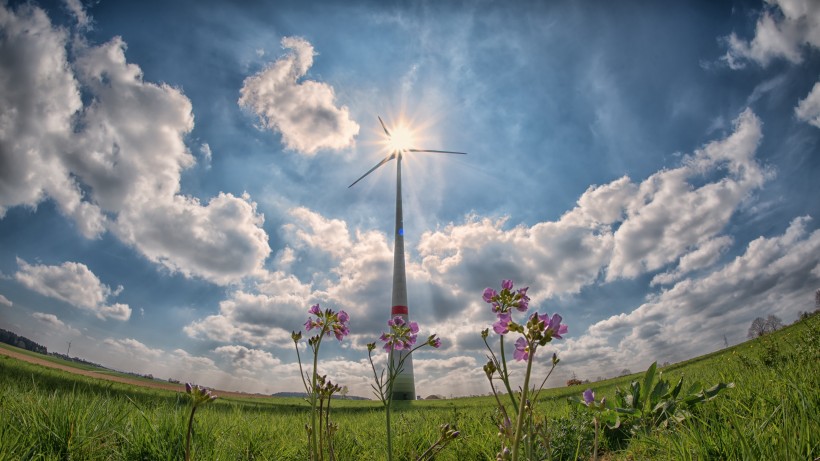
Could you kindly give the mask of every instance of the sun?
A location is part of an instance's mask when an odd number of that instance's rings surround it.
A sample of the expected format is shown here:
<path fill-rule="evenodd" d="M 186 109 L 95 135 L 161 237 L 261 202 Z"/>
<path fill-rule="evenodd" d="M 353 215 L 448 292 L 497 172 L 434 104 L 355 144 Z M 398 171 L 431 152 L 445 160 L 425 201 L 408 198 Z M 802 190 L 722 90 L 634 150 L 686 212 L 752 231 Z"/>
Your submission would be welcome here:
<path fill-rule="evenodd" d="M 391 152 L 398 151 L 404 151 L 415 147 L 415 136 L 413 130 L 406 126 L 402 125 L 394 127 L 387 141 L 387 147 Z"/>

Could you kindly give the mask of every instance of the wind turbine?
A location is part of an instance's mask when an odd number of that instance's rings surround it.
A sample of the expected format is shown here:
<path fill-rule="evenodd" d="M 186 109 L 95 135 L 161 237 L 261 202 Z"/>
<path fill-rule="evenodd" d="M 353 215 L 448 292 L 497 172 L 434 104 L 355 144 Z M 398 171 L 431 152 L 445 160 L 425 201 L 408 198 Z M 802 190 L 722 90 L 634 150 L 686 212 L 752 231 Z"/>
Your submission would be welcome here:
<path fill-rule="evenodd" d="M 448 151 L 410 148 L 398 145 L 394 145 L 386 157 L 351 184 L 349 188 L 386 163 L 393 159 L 397 160 L 396 185 L 396 206 L 394 244 L 394 263 L 393 274 L 391 318 L 399 316 L 409 323 L 409 314 L 407 298 L 407 288 L 405 268 L 403 218 L 402 207 L 401 176 L 401 163 L 403 155 L 408 152 L 454 154 L 466 155 L 467 153 Z M 407 357 L 400 372 L 394 381 L 392 397 L 395 400 L 412 400 L 416 399 L 412 357 Z M 393 366 L 397 366 L 404 356 L 408 354 L 406 350 L 393 355 Z M 388 139 L 392 141 L 393 137 L 380 117 L 377 117 Z"/>

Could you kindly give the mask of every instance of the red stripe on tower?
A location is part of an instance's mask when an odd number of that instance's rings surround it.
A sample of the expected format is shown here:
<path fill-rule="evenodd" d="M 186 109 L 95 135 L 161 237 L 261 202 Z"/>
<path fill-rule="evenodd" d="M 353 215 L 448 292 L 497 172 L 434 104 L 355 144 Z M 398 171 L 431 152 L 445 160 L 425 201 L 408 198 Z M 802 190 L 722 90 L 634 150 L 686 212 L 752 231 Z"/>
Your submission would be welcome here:
<path fill-rule="evenodd" d="M 395 305 L 397 306 L 392 306 L 391 313 L 391 315 L 408 315 L 408 308 L 407 306 Z"/>

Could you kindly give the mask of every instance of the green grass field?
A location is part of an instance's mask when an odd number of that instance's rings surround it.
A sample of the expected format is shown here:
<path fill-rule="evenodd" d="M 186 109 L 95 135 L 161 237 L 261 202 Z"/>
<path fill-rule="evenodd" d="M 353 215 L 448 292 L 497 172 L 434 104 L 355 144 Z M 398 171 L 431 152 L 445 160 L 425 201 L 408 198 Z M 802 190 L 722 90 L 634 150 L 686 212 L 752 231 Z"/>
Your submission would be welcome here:
<path fill-rule="evenodd" d="M 663 377 L 675 380 L 684 375 L 686 384 L 697 380 L 709 385 L 722 381 L 736 384 L 699 408 L 686 422 L 623 441 L 605 436 L 601 448 L 604 459 L 644 459 L 697 460 L 726 459 L 815 460 L 820 452 L 820 316 L 816 316 L 762 338 L 665 368 Z M 0 356 L 0 460 L 183 460 L 184 442 L 189 405 L 186 394 L 135 387 L 74 375 Z M 221 398 L 197 411 L 193 446 L 196 460 L 307 460 L 305 425 L 309 420 L 308 404 L 297 398 L 239 399 Z M 497 428 L 493 424 L 494 401 L 487 397 L 401 403 L 394 410 L 394 446 L 396 459 L 414 459 L 438 438 L 438 425 L 447 422 L 457 426 L 462 435 L 435 459 L 444 460 L 493 460 L 498 450 Z M 567 404 L 567 396 L 580 394 L 585 386 L 544 390 L 535 413 L 547 423 L 551 459 L 590 459 L 592 451 L 592 419 L 583 409 Z M 334 401 L 331 417 L 340 427 L 333 443 L 338 460 L 385 460 L 384 413 L 378 401 Z M 596 394 L 612 397 L 617 386 L 625 387 L 638 374 L 591 384 Z"/>

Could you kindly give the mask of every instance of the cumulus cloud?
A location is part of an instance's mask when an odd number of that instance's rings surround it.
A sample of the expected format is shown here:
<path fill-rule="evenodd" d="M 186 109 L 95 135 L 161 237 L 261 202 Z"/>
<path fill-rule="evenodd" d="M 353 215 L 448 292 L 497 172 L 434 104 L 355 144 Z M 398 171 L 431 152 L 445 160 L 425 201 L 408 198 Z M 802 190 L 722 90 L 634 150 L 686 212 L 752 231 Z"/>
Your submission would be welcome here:
<path fill-rule="evenodd" d="M 132 338 L 117 339 L 111 338 L 106 338 L 103 342 L 105 345 L 117 351 L 120 355 L 132 358 L 137 358 L 141 360 L 156 360 L 164 356 L 164 352 L 162 349 L 152 348 L 137 340 Z"/>
<path fill-rule="evenodd" d="M 731 68 L 743 68 L 745 60 L 750 60 L 766 67 L 773 59 L 782 58 L 794 63 L 802 62 L 803 46 L 820 47 L 820 4 L 812 0 L 767 0 L 768 5 L 763 10 L 756 24 L 755 35 L 750 42 L 742 39 L 733 33 L 727 38 L 729 49 L 723 58 Z"/>
<path fill-rule="evenodd" d="M 800 100 L 795 110 L 795 114 L 799 120 L 807 122 L 816 127 L 820 128 L 820 82 L 815 83 L 815 84 L 810 92 L 804 99 Z"/>
<path fill-rule="evenodd" d="M 11 301 L 7 298 L 4 295 L 0 294 L 0 305 L 8 307 L 12 307 L 13 305 L 12 301 Z"/>
<path fill-rule="evenodd" d="M 184 327 L 184 331 L 188 336 L 227 343 L 238 343 L 259 346 L 277 345 L 285 347 L 291 344 L 291 332 L 294 327 L 302 324 L 307 315 L 308 302 L 311 296 L 310 286 L 301 283 L 296 277 L 279 272 L 268 274 L 257 282 L 252 292 L 241 290 L 232 291 L 229 298 L 219 303 L 219 313 L 207 316 Z"/>
<path fill-rule="evenodd" d="M 34 207 L 46 199 L 54 200 L 62 214 L 72 219 L 80 233 L 92 239 L 109 230 L 148 259 L 187 276 L 198 276 L 219 284 L 234 282 L 259 270 L 270 252 L 262 217 L 249 197 L 222 193 L 203 204 L 198 199 L 181 194 L 180 179 L 182 171 L 196 164 L 184 141 L 194 126 L 191 102 L 178 88 L 144 81 L 141 69 L 125 59 L 125 43 L 119 36 L 98 46 L 89 46 L 82 40 L 71 40 L 73 61 L 68 60 L 69 38 L 66 31 L 52 26 L 43 10 L 27 4 L 14 11 L 0 5 L 0 26 L 5 32 L 0 48 L 3 66 L 0 75 L 0 219 L 9 207 L 22 205 Z M 80 98 L 81 91 L 89 97 L 86 105 Z"/>
<path fill-rule="evenodd" d="M 744 253 L 719 269 L 703 277 L 684 280 L 653 297 L 633 311 L 608 318 L 590 326 L 586 333 L 576 339 L 570 338 L 561 356 L 564 362 L 582 367 L 589 375 L 601 369 L 613 370 L 616 366 L 639 368 L 647 366 L 653 361 L 676 361 L 722 347 L 724 333 L 744 331 L 753 318 L 772 314 L 784 317 L 792 312 L 794 307 L 810 303 L 820 279 L 816 269 L 820 263 L 820 229 L 809 234 L 806 229 L 809 217 L 794 219 L 784 234 L 770 238 L 761 237 L 749 243 Z M 722 328 L 704 327 L 711 324 L 719 324 Z"/>
<path fill-rule="evenodd" d="M 65 4 L 69 11 L 74 17 L 77 22 L 77 25 L 82 28 L 86 28 L 90 26 L 91 19 L 86 12 L 85 9 L 80 0 L 64 0 Z"/>
<path fill-rule="evenodd" d="M 579 199 L 576 207 L 563 215 L 558 221 L 508 228 L 505 220 L 471 217 L 465 224 L 452 224 L 440 230 L 423 233 L 418 247 L 424 269 L 435 279 L 444 278 L 450 283 L 473 292 L 494 281 L 495 274 L 503 273 L 516 280 L 527 280 L 537 286 L 544 297 L 578 292 L 583 287 L 597 281 L 605 270 L 607 280 L 636 277 L 680 261 L 679 274 L 715 262 L 703 256 L 717 244 L 727 244 L 719 236 L 733 214 L 753 190 L 762 186 L 771 173 L 757 163 L 754 156 L 761 138 L 761 122 L 748 108 L 734 121 L 734 131 L 726 138 L 709 143 L 685 158 L 678 168 L 663 170 L 636 184 L 626 177 L 601 186 L 591 186 Z M 719 178 L 696 187 L 697 182 L 714 175 Z"/>
<path fill-rule="evenodd" d="M 44 11 L 31 5 L 21 5 L 15 13 L 0 4 L 0 28 L 3 32 L 3 39 L 0 43 L 0 147 L 0 219 L 9 207 L 20 205 L 34 207 L 47 197 L 53 199 L 62 213 L 75 221 L 78 231 L 87 237 L 94 237 L 103 232 L 105 219 L 97 205 L 86 200 L 76 177 L 72 176 L 60 155 L 69 139 L 73 124 L 72 118 L 82 107 L 78 84 L 71 71 L 66 52 L 67 35 L 64 30 L 52 27 Z"/>
<path fill-rule="evenodd" d="M 237 345 L 229 345 L 216 348 L 213 352 L 229 361 L 232 367 L 237 370 L 241 370 L 247 372 L 253 372 L 273 367 L 280 364 L 280 360 L 274 357 L 268 352 L 256 349 L 250 349 L 246 347 Z"/>
<path fill-rule="evenodd" d="M 750 42 L 740 39 L 733 32 L 727 39 L 729 48 L 723 59 L 733 69 L 743 68 L 747 59 L 765 67 L 774 59 L 782 58 L 796 64 L 803 62 L 804 48 L 820 48 L 820 3 L 812 0 L 767 0 L 768 5 L 763 11 L 756 25 L 755 36 Z M 820 127 L 820 82 L 817 82 L 807 96 L 798 103 L 795 112 L 798 119 Z"/>
<path fill-rule="evenodd" d="M 15 275 L 15 279 L 24 286 L 43 295 L 65 302 L 77 308 L 91 312 L 99 318 L 104 320 L 110 318 L 123 321 L 130 319 L 131 309 L 128 305 L 119 303 L 109 304 L 108 298 L 117 296 L 123 290 L 121 285 L 115 291 L 103 283 L 84 264 L 72 262 L 66 262 L 59 266 L 31 265 L 18 257 L 17 262 L 20 269 Z"/>
<path fill-rule="evenodd" d="M 281 42 L 283 47 L 292 51 L 274 62 L 260 72 L 245 79 L 238 102 L 258 115 L 264 127 L 281 133 L 283 142 L 287 148 L 309 155 L 315 154 L 320 149 L 342 149 L 353 145 L 355 136 L 359 133 L 359 125 L 352 120 L 346 106 L 336 107 L 334 90 L 330 85 L 310 80 L 301 80 L 313 64 L 314 48 L 307 40 L 297 37 L 284 37 Z"/>
<path fill-rule="evenodd" d="M 61 333 L 75 336 L 79 336 L 81 333 L 76 329 L 66 324 L 55 315 L 38 312 L 34 312 L 32 316 L 47 328 Z"/>
<path fill-rule="evenodd" d="M 173 196 L 167 201 L 135 201 L 125 210 L 121 212 L 114 231 L 124 241 L 133 245 L 147 258 L 175 272 L 179 272 L 187 276 L 199 276 L 220 284 L 228 284 L 242 277 L 261 274 L 264 261 L 270 253 L 267 233 L 261 228 L 265 218 L 256 212 L 256 205 L 247 195 L 236 197 L 228 193 L 221 193 L 204 205 L 197 199 L 179 195 Z"/>
<path fill-rule="evenodd" d="M 722 253 L 726 251 L 733 242 L 732 238 L 728 236 L 721 236 L 702 243 L 698 248 L 681 257 L 678 266 L 675 270 L 656 275 L 651 282 L 651 285 L 664 284 L 668 284 L 677 281 L 690 272 L 696 270 L 710 267 L 716 263 Z"/>

